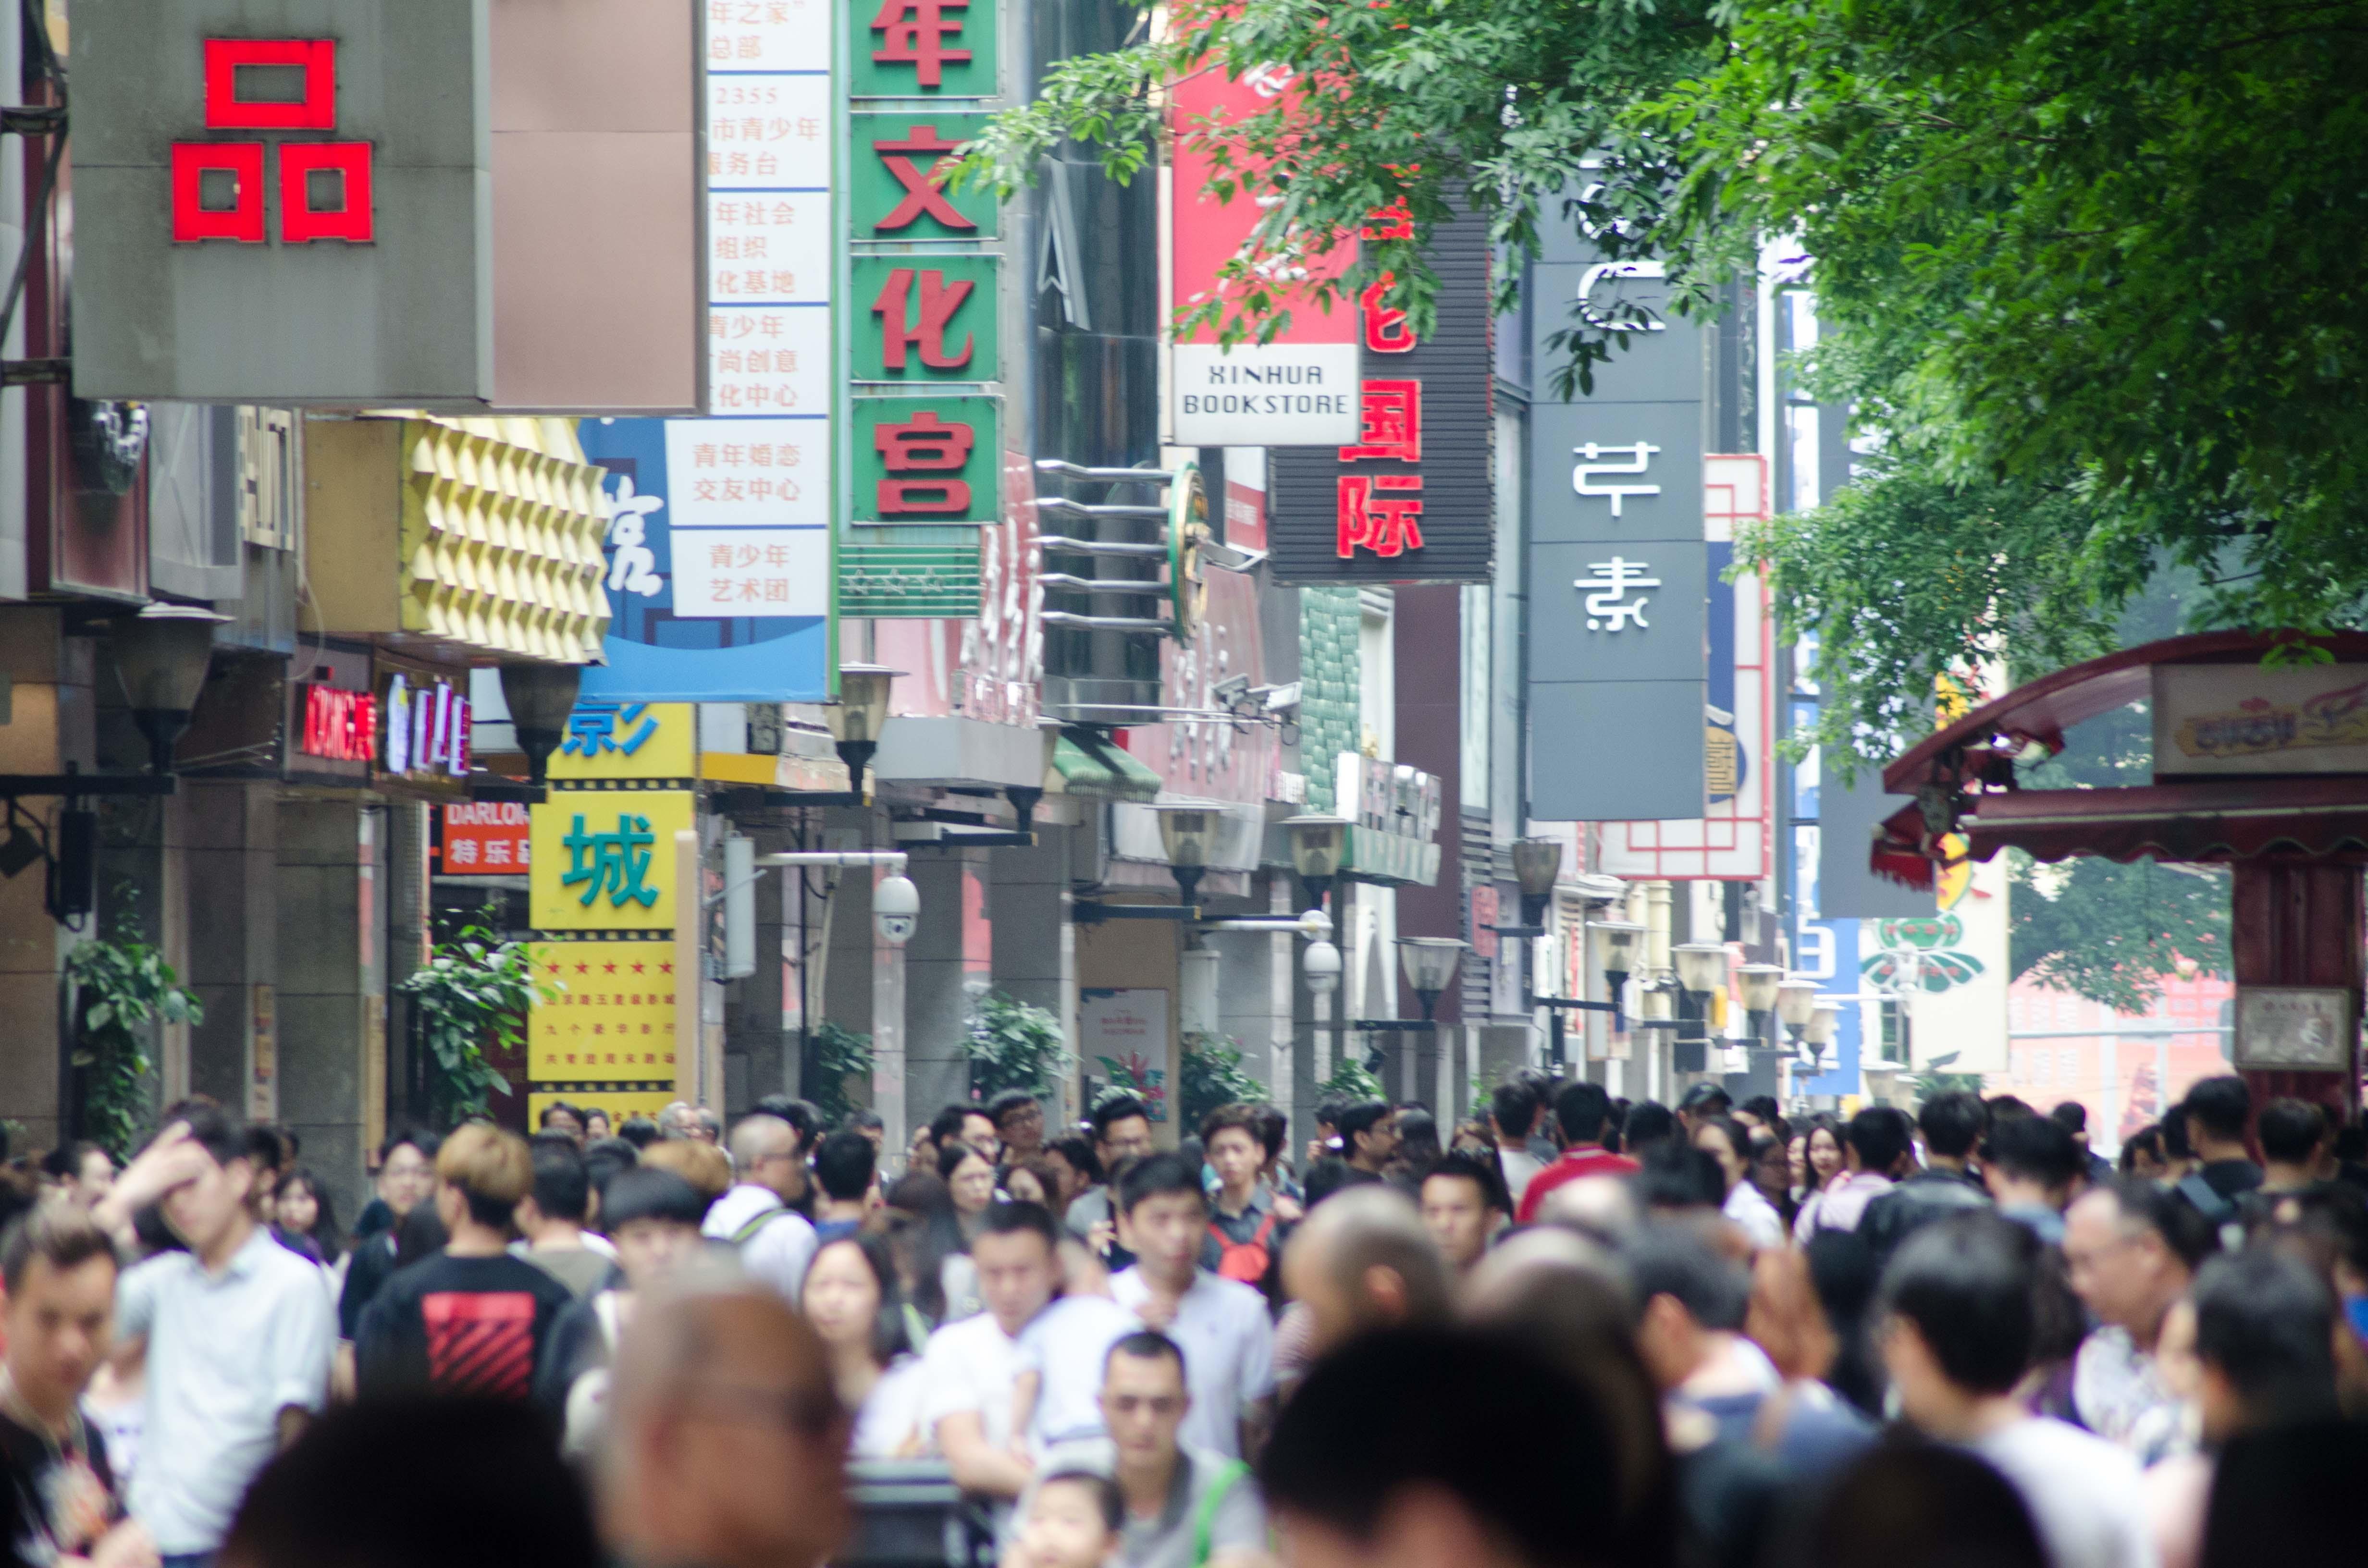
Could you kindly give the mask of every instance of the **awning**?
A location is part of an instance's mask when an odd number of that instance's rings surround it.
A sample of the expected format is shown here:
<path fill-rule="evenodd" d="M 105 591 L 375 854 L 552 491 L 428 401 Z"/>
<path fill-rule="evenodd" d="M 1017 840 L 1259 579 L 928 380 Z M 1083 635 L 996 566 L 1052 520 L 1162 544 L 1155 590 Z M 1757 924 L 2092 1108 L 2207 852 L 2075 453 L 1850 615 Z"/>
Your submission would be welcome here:
<path fill-rule="evenodd" d="M 1062 791 L 1069 795 L 1149 803 L 1158 796 L 1163 783 L 1158 775 L 1100 733 L 1079 726 L 1062 730 L 1053 749 L 1053 768 L 1060 779 Z"/>

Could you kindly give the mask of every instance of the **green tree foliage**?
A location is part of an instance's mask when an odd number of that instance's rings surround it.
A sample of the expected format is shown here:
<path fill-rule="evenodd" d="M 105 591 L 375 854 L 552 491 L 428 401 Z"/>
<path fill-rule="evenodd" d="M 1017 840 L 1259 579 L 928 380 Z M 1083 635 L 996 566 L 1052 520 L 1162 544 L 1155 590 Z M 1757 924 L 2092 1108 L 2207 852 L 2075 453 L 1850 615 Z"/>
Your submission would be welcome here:
<path fill-rule="evenodd" d="M 2017 851 L 2012 879 L 2010 961 L 2015 975 L 2130 1013 L 2147 1013 L 2161 995 L 2161 979 L 2183 960 L 2211 971 L 2229 969 L 2229 884 L 2223 869 L 2138 861 L 2126 865 L 2082 857 L 2052 868 L 2036 866 Z"/>
<path fill-rule="evenodd" d="M 507 1053 L 520 1046 L 532 1006 L 564 989 L 558 983 L 538 977 L 532 952 L 523 942 L 504 940 L 484 926 L 469 925 L 435 948 L 427 964 L 401 983 L 396 989 L 410 997 L 421 1040 L 428 1050 L 430 1113 L 438 1126 L 448 1128 L 485 1113 L 491 1095 L 510 1092 L 509 1081 L 485 1058 L 488 1044 Z"/>
<path fill-rule="evenodd" d="M 861 1102 L 850 1092 L 849 1081 L 867 1082 L 873 1066 L 872 1036 L 854 1031 L 835 1020 L 825 1019 L 812 1031 L 816 1081 L 808 1085 L 808 1096 L 831 1127 L 842 1126 L 848 1114 Z"/>
<path fill-rule="evenodd" d="M 74 1042 L 70 1063 L 78 1071 L 82 1134 L 105 1147 L 120 1165 L 131 1159 L 149 1119 L 147 1079 L 152 1065 L 145 1053 L 146 1031 L 154 1022 L 202 1024 L 204 1010 L 158 949 L 142 939 L 127 909 L 101 937 L 75 945 L 64 961 L 64 974 L 74 990 Z"/>
<path fill-rule="evenodd" d="M 1283 67 L 1302 86 L 1236 126 L 1178 128 L 1217 162 L 1219 183 L 1267 199 L 1258 238 L 1268 254 L 1319 256 L 1383 208 L 1409 214 L 1407 237 L 1369 239 L 1344 290 L 1388 276 L 1393 301 L 1428 324 L 1433 287 L 1419 246 L 1461 199 L 1477 209 L 1517 262 L 1548 227 L 1583 226 L 1605 255 L 1664 257 L 1681 312 L 1703 312 L 1775 235 L 1806 257 L 1822 322 L 1812 380 L 1884 441 L 1869 482 L 1812 517 L 1782 520 L 1743 541 L 1765 558 L 1798 628 L 1818 631 L 1827 764 L 1840 773 L 1929 728 L 1931 675 L 2004 647 L 2028 664 L 2096 652 L 2101 627 L 2159 571 L 2179 566 L 2199 577 L 2193 623 L 2317 629 L 2356 623 L 2368 592 L 2368 484 L 2362 482 L 2368 299 L 2356 276 L 2368 244 L 2368 189 L 2356 155 L 2368 123 L 2368 0 L 1553 0 L 1510 7 L 1487 0 L 1247 0 L 1180 6 L 1146 43 L 1054 67 L 1037 102 L 1000 117 L 973 150 L 968 176 L 1019 184 L 1065 138 L 1097 143 L 1121 178 L 1144 167 L 1161 131 L 1160 85 L 1192 71 Z M 1237 332 L 1269 330 L 1292 304 L 1243 257 L 1224 299 L 1200 306 Z M 1572 321 L 1560 375 L 1580 383 L 1625 341 Z M 1520 267 L 1498 270 L 1508 301 Z"/>
<path fill-rule="evenodd" d="M 983 1099 L 1009 1088 L 1024 1089 L 1043 1097 L 1054 1096 L 1073 1065 L 1059 1018 L 1053 1013 L 995 992 L 982 997 L 965 1040 L 973 1092 Z"/>
<path fill-rule="evenodd" d="M 1225 1035 L 1194 1031 L 1185 1034 L 1179 1066 L 1179 1129 L 1196 1132 L 1202 1116 L 1222 1106 L 1236 1103 L 1258 1104 L 1269 1098 L 1268 1088 L 1243 1066 L 1244 1055 L 1238 1041 Z"/>

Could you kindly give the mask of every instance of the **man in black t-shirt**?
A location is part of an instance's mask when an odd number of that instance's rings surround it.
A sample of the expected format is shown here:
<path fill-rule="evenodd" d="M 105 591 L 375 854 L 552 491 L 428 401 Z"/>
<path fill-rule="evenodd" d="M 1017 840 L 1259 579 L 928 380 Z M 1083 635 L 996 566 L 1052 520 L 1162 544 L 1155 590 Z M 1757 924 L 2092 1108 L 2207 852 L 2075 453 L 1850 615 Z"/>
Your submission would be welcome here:
<path fill-rule="evenodd" d="M 2251 1159 L 2246 1138 L 2252 1109 L 2249 1089 L 2241 1076 L 2227 1074 L 2202 1079 L 2192 1085 L 2184 1103 L 2174 1114 L 2183 1117 L 2189 1143 L 2200 1163 L 2174 1189 L 2215 1225 L 2234 1221 L 2242 1199 L 2263 1184 L 2262 1168 Z"/>
<path fill-rule="evenodd" d="M 532 1188 L 533 1165 L 524 1139 L 483 1124 L 470 1124 L 446 1138 L 437 1155 L 435 1204 L 450 1237 L 444 1250 L 392 1275 L 363 1313 L 356 1337 L 358 1385 L 362 1396 L 425 1386 L 440 1392 L 525 1399 L 529 1393 L 537 1361 L 559 1313 L 574 1300 L 569 1290 L 551 1274 L 507 1252 L 513 1211 Z"/>

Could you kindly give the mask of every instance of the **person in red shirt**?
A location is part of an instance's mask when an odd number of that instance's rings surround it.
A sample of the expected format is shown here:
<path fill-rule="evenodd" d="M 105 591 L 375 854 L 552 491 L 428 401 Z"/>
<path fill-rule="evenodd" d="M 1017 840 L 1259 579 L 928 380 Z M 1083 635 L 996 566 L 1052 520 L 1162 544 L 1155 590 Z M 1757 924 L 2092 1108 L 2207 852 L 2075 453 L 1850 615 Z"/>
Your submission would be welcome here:
<path fill-rule="evenodd" d="M 1583 1081 L 1565 1085 L 1555 1096 L 1554 1109 L 1565 1143 L 1561 1156 L 1532 1178 L 1520 1203 L 1517 1221 L 1524 1224 L 1532 1222 L 1547 1196 L 1560 1186 L 1585 1176 L 1634 1174 L 1640 1168 L 1636 1161 L 1604 1149 L 1601 1140 L 1610 1110 L 1609 1096 L 1601 1085 Z"/>

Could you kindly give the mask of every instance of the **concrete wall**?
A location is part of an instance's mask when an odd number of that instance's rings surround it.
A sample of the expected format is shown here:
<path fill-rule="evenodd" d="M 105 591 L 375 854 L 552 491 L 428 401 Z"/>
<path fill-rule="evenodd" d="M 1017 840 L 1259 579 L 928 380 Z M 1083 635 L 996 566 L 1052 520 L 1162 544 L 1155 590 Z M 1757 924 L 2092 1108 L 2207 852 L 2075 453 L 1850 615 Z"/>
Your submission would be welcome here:
<path fill-rule="evenodd" d="M 0 1048 L 0 1115 L 20 1126 L 12 1142 L 17 1151 L 37 1152 L 54 1146 L 59 1134 L 62 989 L 59 977 L 61 960 L 78 937 L 52 922 L 43 907 L 43 869 L 36 863 L 14 878 L 0 879 L 0 1013 L 10 1024 Z M 11 720 L 0 729 L 0 772 L 59 773 L 69 760 L 89 769 L 95 763 L 93 643 L 62 636 L 59 611 L 44 608 L 0 608 L 0 671 L 13 682 Z M 27 805 L 46 814 L 57 802 L 35 800 Z"/>
<path fill-rule="evenodd" d="M 384 966 L 383 812 L 353 800 L 293 798 L 280 801 L 278 814 L 277 902 L 279 982 L 276 993 L 279 1119 L 301 1135 L 302 1161 L 317 1171 L 335 1194 L 341 1216 L 354 1215 L 363 1201 L 363 1145 L 369 1016 L 384 999 L 371 994 Z M 365 845 L 364 812 L 375 815 Z"/>

